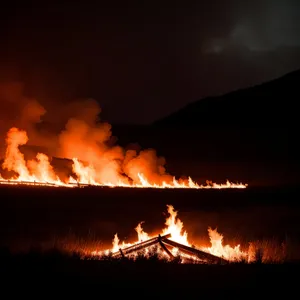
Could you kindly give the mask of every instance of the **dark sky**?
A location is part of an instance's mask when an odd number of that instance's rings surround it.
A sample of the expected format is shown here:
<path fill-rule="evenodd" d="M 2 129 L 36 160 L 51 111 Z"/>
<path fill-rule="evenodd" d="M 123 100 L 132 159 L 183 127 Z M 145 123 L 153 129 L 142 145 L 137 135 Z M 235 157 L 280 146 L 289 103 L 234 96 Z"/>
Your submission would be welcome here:
<path fill-rule="evenodd" d="M 1 80 L 20 80 L 24 82 L 26 94 L 36 97 L 41 101 L 69 101 L 75 98 L 95 98 L 102 106 L 104 119 L 114 122 L 147 123 L 164 116 L 180 108 L 188 103 L 209 95 L 215 95 L 277 77 L 300 67 L 300 0 L 260 0 L 248 1 L 232 0 L 188 1 L 109 1 L 93 1 L 71 1 L 55 5 L 55 1 L 29 2 L 22 4 L 8 2 L 2 6 L 0 14 L 1 62 L 0 72 Z"/>

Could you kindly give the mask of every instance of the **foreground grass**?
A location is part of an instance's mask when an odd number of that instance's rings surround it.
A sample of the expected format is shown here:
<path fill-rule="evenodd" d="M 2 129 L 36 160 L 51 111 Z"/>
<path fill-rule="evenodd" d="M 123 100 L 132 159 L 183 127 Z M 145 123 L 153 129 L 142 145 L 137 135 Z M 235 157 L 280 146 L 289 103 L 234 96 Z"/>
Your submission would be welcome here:
<path fill-rule="evenodd" d="M 3 248 L 0 254 L 1 286 L 7 286 L 12 285 L 16 287 L 23 285 L 33 289 L 37 286 L 53 290 L 59 287 L 71 288 L 88 285 L 92 285 L 102 290 L 108 289 L 112 292 L 116 289 L 133 288 L 149 290 L 154 287 L 172 286 L 173 291 L 180 289 L 192 291 L 196 290 L 223 288 L 230 289 L 249 288 L 247 289 L 259 288 L 275 290 L 282 289 L 289 291 L 295 286 L 297 286 L 298 276 L 294 276 L 299 272 L 300 263 L 263 264 L 259 262 L 251 264 L 237 263 L 221 265 L 180 264 L 179 260 L 171 263 L 160 259 L 154 256 L 147 258 L 140 257 L 134 261 L 129 259 L 114 259 L 109 256 L 100 259 L 84 259 L 77 253 L 68 253 L 53 249 L 45 252 L 33 251 L 21 254 L 13 254 Z"/>

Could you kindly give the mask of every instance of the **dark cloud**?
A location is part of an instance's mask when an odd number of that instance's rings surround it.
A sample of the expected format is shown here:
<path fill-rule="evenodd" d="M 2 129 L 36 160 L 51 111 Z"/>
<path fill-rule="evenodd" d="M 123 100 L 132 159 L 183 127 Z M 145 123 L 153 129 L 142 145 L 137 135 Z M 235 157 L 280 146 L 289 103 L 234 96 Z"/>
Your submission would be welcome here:
<path fill-rule="evenodd" d="M 300 67 L 299 51 L 300 47 L 299 1 L 294 0 L 216 1 L 173 1 L 168 3 L 159 1 L 136 1 L 92 2 L 61 3 L 57 5 L 47 1 L 8 7 L 1 11 L 1 68 L 0 75 L 3 80 L 17 80 L 25 82 L 25 95 L 47 101 L 67 102 L 74 99 L 91 97 L 97 99 L 103 109 L 103 117 L 113 122 L 150 122 L 202 97 L 221 93 L 273 78 Z"/>
<path fill-rule="evenodd" d="M 209 52 L 219 54 L 225 50 L 234 49 L 243 46 L 249 50 L 255 52 L 263 52 L 278 51 L 282 47 L 300 47 L 300 5 L 299 1 L 289 0 L 285 1 L 279 0 L 264 0 L 257 6 L 246 5 L 239 8 L 235 17 L 236 21 L 235 25 L 232 27 L 228 35 L 224 35 L 220 37 L 211 37 L 207 42 L 204 48 L 204 52 Z"/>

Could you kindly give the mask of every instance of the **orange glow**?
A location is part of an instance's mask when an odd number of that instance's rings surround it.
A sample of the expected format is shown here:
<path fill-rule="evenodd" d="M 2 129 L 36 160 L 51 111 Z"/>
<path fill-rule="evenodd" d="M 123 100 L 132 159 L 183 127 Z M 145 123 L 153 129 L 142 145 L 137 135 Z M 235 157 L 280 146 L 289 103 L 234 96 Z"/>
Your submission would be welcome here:
<path fill-rule="evenodd" d="M 229 261 L 238 261 L 245 260 L 249 262 L 253 259 L 253 253 L 244 252 L 240 249 L 240 245 L 233 247 L 229 245 L 223 245 L 223 237 L 216 229 L 212 230 L 210 227 L 208 230 L 210 241 L 211 247 L 206 247 L 199 245 L 194 245 L 200 250 L 214 255 L 218 257 L 221 257 Z M 165 225 L 167 226 L 161 231 L 161 235 L 171 234 L 170 240 L 172 240 L 180 244 L 188 246 L 193 247 L 188 240 L 188 236 L 187 232 L 183 228 L 183 222 L 177 217 L 177 213 L 172 205 L 167 205 L 169 216 L 166 220 Z M 158 235 L 157 234 L 152 236 L 145 232 L 141 226 L 143 222 L 141 222 L 135 229 L 138 235 L 138 240 L 133 243 L 120 243 L 120 239 L 116 233 L 113 240 L 113 248 L 102 251 L 95 250 L 88 253 L 96 256 L 101 256 L 110 252 L 117 253 L 121 249 L 137 244 L 141 242 L 146 241 Z M 183 263 L 185 258 L 191 259 L 196 261 L 199 259 L 180 252 L 177 248 L 172 248 L 171 253 L 175 256 L 179 254 L 183 259 Z M 159 254 L 165 256 L 161 249 L 158 249 Z"/>
<path fill-rule="evenodd" d="M 162 232 L 163 235 L 170 233 L 171 235 L 171 239 L 175 241 L 184 245 L 190 246 L 188 241 L 187 238 L 187 232 L 183 230 L 183 222 L 178 218 L 177 217 L 177 211 L 175 211 L 173 206 L 168 204 L 167 209 L 168 207 L 169 218 L 166 219 L 165 225 L 167 225 L 167 226 Z"/>
<path fill-rule="evenodd" d="M 210 228 L 208 228 L 208 232 L 210 240 L 211 246 L 212 247 L 202 247 L 201 250 L 212 254 L 216 256 L 222 257 L 230 261 L 234 261 L 244 259 L 248 259 L 248 252 L 244 252 L 240 250 L 240 245 L 238 245 L 234 247 L 232 247 L 228 245 L 223 245 L 223 237 L 224 236 L 219 233 L 218 233 L 217 229 L 213 230 Z"/>
<path fill-rule="evenodd" d="M 121 149 L 117 147 L 109 149 L 97 149 L 96 146 L 87 140 L 87 149 L 84 148 L 81 141 L 75 139 L 70 145 L 64 142 L 64 148 L 68 153 L 80 155 L 90 162 L 86 163 L 75 157 L 71 157 L 73 162 L 72 169 L 74 176 L 70 176 L 67 180 L 63 181 L 55 174 L 49 157 L 42 153 L 38 153 L 35 159 L 26 161 L 19 147 L 28 143 L 28 137 L 26 131 L 13 127 L 7 133 L 5 158 L 1 168 L 10 171 L 14 174 L 8 179 L 3 179 L 0 173 L 0 184 L 16 184 L 39 185 L 72 187 L 89 185 L 115 187 L 140 188 L 158 188 L 162 189 L 166 188 L 210 189 L 239 188 L 246 188 L 247 184 L 227 182 L 223 184 L 219 184 L 207 181 L 205 185 L 199 185 L 189 177 L 187 180 L 177 179 L 165 173 L 162 163 L 153 151 L 142 151 L 139 155 L 134 151 L 127 151 L 122 165 L 119 164 L 122 156 Z M 63 133 L 64 140 L 70 140 L 70 134 Z M 101 135 L 96 137 L 104 139 Z M 72 147 L 77 150 L 75 152 Z M 79 148 L 81 152 L 77 152 Z M 82 134 L 84 137 L 85 131 Z"/>

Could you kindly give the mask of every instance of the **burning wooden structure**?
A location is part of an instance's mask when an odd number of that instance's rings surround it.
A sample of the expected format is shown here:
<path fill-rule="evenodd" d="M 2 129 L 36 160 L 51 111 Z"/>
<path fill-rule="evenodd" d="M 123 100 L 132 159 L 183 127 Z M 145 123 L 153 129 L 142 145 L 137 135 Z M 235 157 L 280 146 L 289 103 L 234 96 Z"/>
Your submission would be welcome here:
<path fill-rule="evenodd" d="M 219 263 L 225 263 L 229 262 L 225 259 L 211 254 L 192 247 L 187 246 L 174 241 L 170 240 L 171 234 L 168 234 L 163 236 L 159 235 L 155 237 L 139 243 L 133 245 L 122 249 L 120 247 L 119 252 L 112 253 L 113 257 L 119 258 L 123 257 L 124 258 L 131 253 L 135 253 L 153 246 L 158 245 L 168 256 L 170 260 L 174 260 L 175 257 L 170 250 L 173 248 L 177 248 L 179 251 L 188 257 L 184 259 L 198 261 L 204 263 L 216 264 Z"/>

